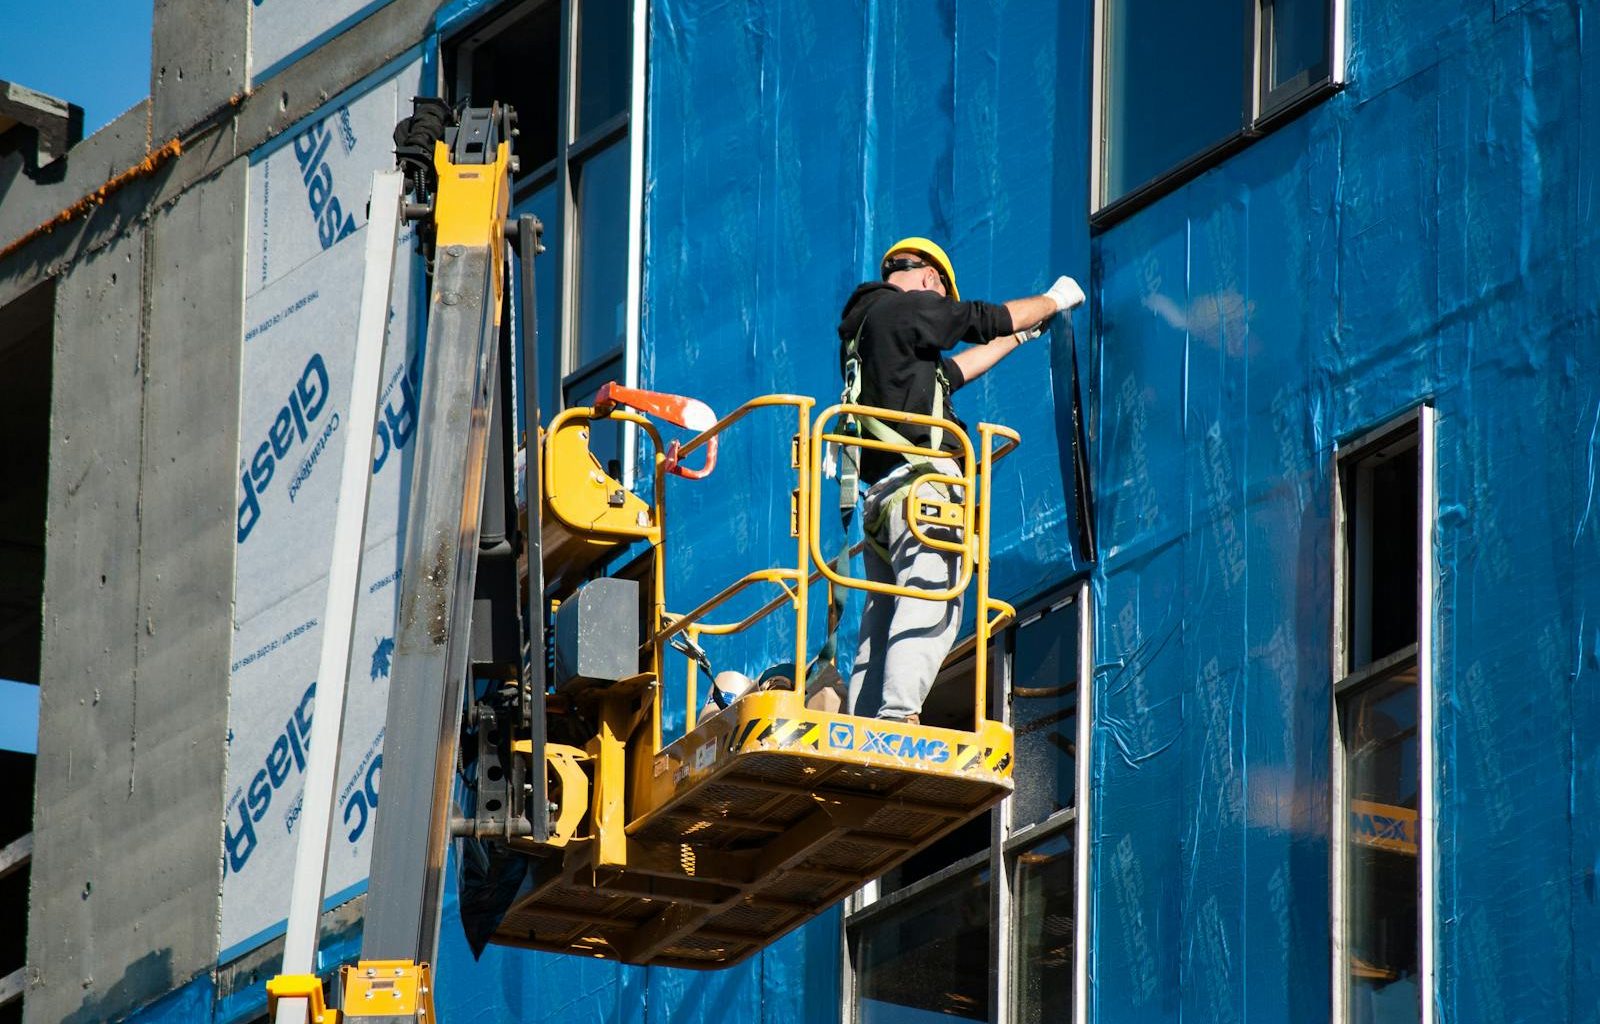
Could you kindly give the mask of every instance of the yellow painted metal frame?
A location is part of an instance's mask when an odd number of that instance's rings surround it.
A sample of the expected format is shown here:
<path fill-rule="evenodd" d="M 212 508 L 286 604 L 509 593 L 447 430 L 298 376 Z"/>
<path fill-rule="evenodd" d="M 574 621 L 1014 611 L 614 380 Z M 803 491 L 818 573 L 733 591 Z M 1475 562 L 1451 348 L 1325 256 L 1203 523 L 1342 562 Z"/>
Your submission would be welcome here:
<path fill-rule="evenodd" d="M 932 545 L 961 555 L 956 582 L 949 588 L 938 590 L 911 588 L 843 575 L 834 570 L 820 549 L 820 536 L 809 537 L 811 558 L 832 584 L 879 593 L 935 601 L 951 601 L 962 595 L 971 581 L 978 555 L 974 543 L 975 503 L 973 499 L 979 471 L 985 471 L 992 460 L 987 450 L 981 467 L 977 466 L 972 443 L 960 425 L 943 418 L 847 403 L 831 406 L 816 417 L 813 427 L 811 464 L 807 474 L 811 479 L 812 521 L 819 520 L 823 452 L 827 443 L 900 454 L 923 460 L 954 460 L 963 470 L 962 475 L 931 473 L 919 477 L 920 482 L 939 483 L 962 488 L 960 531 L 964 540 L 955 543 L 938 540 Z M 892 443 L 872 437 L 827 430 L 834 419 L 861 415 L 890 423 L 920 426 L 941 430 L 958 441 L 961 447 L 957 453 L 930 447 Z M 918 540 L 929 540 L 918 531 Z"/>
<path fill-rule="evenodd" d="M 411 1020 L 421 1024 L 431 1024 L 435 1019 L 431 966 L 426 963 L 419 964 L 409 960 L 363 960 L 341 968 L 341 1001 L 345 1016 L 362 1018 L 385 1017 Z"/>
<path fill-rule="evenodd" d="M 303 974 L 275 976 L 267 981 L 266 986 L 269 1018 L 276 1019 L 278 1002 L 282 999 L 306 999 L 308 1024 L 337 1024 L 340 1019 L 340 1011 L 328 1007 L 321 979 L 315 975 Z"/>
<path fill-rule="evenodd" d="M 1013 606 L 990 595 L 989 558 L 992 467 L 1020 444 L 1020 435 L 1009 427 L 980 422 L 976 466 L 972 443 L 958 423 L 935 417 L 846 403 L 826 408 L 814 421 L 809 471 L 813 522 L 820 517 L 821 454 L 827 443 L 899 453 L 923 460 L 959 458 L 963 475 L 932 473 L 919 476 L 919 483 L 943 484 L 952 488 L 961 487 L 959 523 L 949 523 L 948 506 L 958 502 L 932 502 L 942 506 L 938 525 L 959 527 L 962 540 L 955 542 L 927 536 L 920 527 L 915 488 L 908 494 L 907 525 L 920 542 L 961 555 L 957 584 L 946 590 L 930 591 L 840 574 L 820 550 L 820 537 L 809 537 L 810 555 L 819 572 L 835 585 L 884 595 L 929 600 L 954 600 L 976 575 L 977 583 L 974 689 L 975 727 L 981 728 L 987 717 L 989 644 L 994 632 L 1016 617 Z M 959 452 L 889 442 L 828 429 L 833 420 L 851 416 L 869 416 L 883 421 L 941 429 L 959 441 Z"/>
<path fill-rule="evenodd" d="M 791 494 L 791 535 L 796 541 L 795 565 L 750 571 L 684 615 L 665 615 L 647 642 L 662 660 L 669 640 L 680 631 L 697 644 L 701 635 L 727 635 L 740 632 L 787 602 L 793 607 L 797 623 L 795 645 L 795 687 L 803 693 L 807 658 L 808 584 L 808 556 L 813 525 L 810 472 L 810 412 L 816 401 L 807 395 L 775 394 L 750 399 L 679 449 L 683 460 L 753 412 L 765 408 L 792 408 L 797 419 L 789 462 L 796 475 L 796 485 Z M 775 584 L 782 593 L 739 622 L 726 623 L 703 623 L 703 617 L 749 588 L 759 584 Z M 688 724 L 692 727 L 696 714 L 697 666 L 691 658 L 688 671 Z M 655 743 L 652 753 L 662 750 L 659 701 L 655 710 Z"/>
<path fill-rule="evenodd" d="M 746 695 L 715 717 L 658 753 L 652 768 L 649 797 L 634 797 L 658 812 L 723 768 L 728 758 L 760 751 L 778 751 L 827 764 L 838 760 L 840 751 L 849 751 L 851 765 L 915 771 L 921 774 L 1004 784 L 1010 776 L 1014 742 L 1010 728 L 987 719 L 971 732 L 866 718 L 805 708 L 803 691 L 772 690 Z M 897 752 L 902 747 L 936 753 L 922 758 Z M 644 823 L 637 817 L 627 825 L 630 834 L 636 834 Z M 882 738 L 875 746 L 864 739 L 869 733 Z M 852 742 L 847 745 L 834 740 L 847 734 Z"/>
<path fill-rule="evenodd" d="M 486 249 L 490 256 L 491 307 L 495 325 L 500 325 L 505 268 L 500 256 L 504 245 L 504 227 L 509 209 L 511 145 L 506 139 L 498 144 L 494 161 L 482 164 L 456 164 L 451 161 L 449 147 L 441 140 L 434 144 L 434 163 L 439 185 L 435 193 L 433 216 L 435 251 L 454 247 Z"/>
<path fill-rule="evenodd" d="M 602 418 L 589 407 L 572 407 L 556 415 L 545 432 L 546 455 L 543 485 L 545 508 L 563 526 L 578 534 L 601 534 L 618 539 L 643 539 L 657 544 L 662 535 L 659 491 L 649 505 L 606 475 L 588 447 L 587 429 L 597 420 L 611 419 L 635 424 L 649 436 L 659 454 L 663 448 L 661 436 L 653 424 L 641 415 L 619 409 Z M 623 504 L 610 507 L 605 500 L 612 484 L 622 491 Z M 595 510 L 594 514 L 585 516 L 586 510 Z"/>
<path fill-rule="evenodd" d="M 748 401 L 681 448 L 684 459 L 759 408 L 788 408 L 794 417 L 790 535 L 795 540 L 794 562 L 749 570 L 684 615 L 665 612 L 665 455 L 656 430 L 622 409 L 602 418 L 589 409 L 571 409 L 551 424 L 555 432 L 607 417 L 640 422 L 656 448 L 650 522 L 622 522 L 619 533 L 594 536 L 645 540 L 652 546 L 651 606 L 641 653 L 651 668 L 637 677 L 650 685 L 597 693 L 592 710 L 597 729 L 583 756 L 591 783 L 587 835 L 561 824 L 582 813 L 564 806 L 556 829 L 565 848 L 559 861 L 548 861 L 533 891 L 511 913 L 522 921 L 494 941 L 650 963 L 705 967 L 736 962 L 825 908 L 845 891 L 969 820 L 1011 791 L 1014 740 L 1010 728 L 987 718 L 987 669 L 989 641 L 1015 610 L 988 594 L 989 487 L 993 464 L 1015 447 L 1019 437 L 1007 428 L 982 424 L 978 448 L 955 423 L 859 406 L 836 406 L 815 422 L 810 397 L 773 394 Z M 819 537 L 822 449 L 831 441 L 943 459 L 953 454 L 832 433 L 825 421 L 851 411 L 943 427 L 958 439 L 964 473 L 933 475 L 950 487 L 953 501 L 929 500 L 928 516 L 912 508 L 913 528 L 955 527 L 960 540 L 946 541 L 967 566 L 962 586 L 978 581 L 977 630 L 952 655 L 975 651 L 975 720 L 968 730 L 860 718 L 805 707 L 810 587 L 826 578 L 839 585 L 926 600 L 942 595 L 841 576 L 820 553 Z M 664 662 L 671 640 L 681 634 L 692 641 L 744 632 L 785 607 L 795 614 L 794 687 L 752 693 L 698 725 L 698 664 L 687 659 L 687 732 L 670 744 L 662 744 Z M 764 586 L 777 591 L 742 619 L 711 618 L 738 596 Z M 766 925 L 717 923 L 741 906 L 770 913 Z M 726 958 L 699 959 L 693 942 L 733 943 Z M 822 879 L 811 897 L 784 891 L 795 875 Z M 565 922 L 575 930 L 561 935 L 531 929 L 530 921 Z M 557 516 L 556 523 L 582 531 L 581 515 Z M 724 799 L 759 809 L 744 813 L 718 808 Z M 587 473 L 596 463 L 577 460 Z"/>

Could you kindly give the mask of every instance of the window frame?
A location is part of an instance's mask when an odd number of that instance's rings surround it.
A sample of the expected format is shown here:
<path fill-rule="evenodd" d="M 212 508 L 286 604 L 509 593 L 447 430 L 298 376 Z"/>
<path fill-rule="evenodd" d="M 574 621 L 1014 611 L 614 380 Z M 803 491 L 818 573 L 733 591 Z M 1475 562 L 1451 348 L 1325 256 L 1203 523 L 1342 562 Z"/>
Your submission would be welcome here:
<path fill-rule="evenodd" d="M 558 49 L 561 63 L 559 72 L 556 153 L 553 158 L 513 176 L 512 208 L 520 207 L 552 183 L 556 190 L 556 223 L 544 225 L 545 233 L 560 238 L 560 279 L 556 305 L 558 321 L 550 335 L 557 349 L 558 378 L 554 389 L 562 408 L 567 408 L 569 388 L 604 365 L 616 360 L 623 385 L 637 386 L 642 276 L 644 117 L 647 31 L 649 0 L 631 0 L 628 37 L 630 74 L 628 100 L 624 109 L 578 136 L 579 33 L 583 0 L 523 0 L 496 11 L 487 19 L 469 24 L 441 41 L 441 52 L 454 48 L 454 75 L 446 82 L 444 62 L 440 60 L 440 93 L 456 97 L 470 80 L 472 51 L 486 39 L 547 3 L 560 5 Z M 582 231 L 577 184 L 584 164 L 624 140 L 628 148 L 627 237 L 624 282 L 624 342 L 578 364 L 578 332 Z M 633 424 L 623 424 L 620 448 L 623 486 L 634 486 L 637 431 Z"/>
<path fill-rule="evenodd" d="M 1342 716 L 1346 701 L 1414 666 L 1416 671 L 1418 765 L 1417 855 L 1418 865 L 1418 1024 L 1434 1024 L 1436 896 L 1434 855 L 1436 834 L 1433 595 L 1436 581 L 1435 540 L 1437 525 L 1436 480 L 1436 412 L 1425 403 L 1333 448 L 1332 501 L 1333 505 L 1331 673 L 1330 704 L 1331 721 L 1330 938 L 1332 1022 L 1342 1024 L 1349 1021 L 1348 865 L 1349 819 L 1346 786 L 1347 751 Z M 1418 543 L 1417 638 L 1414 643 L 1360 665 L 1348 667 L 1352 631 L 1350 575 L 1345 566 L 1349 552 L 1350 520 L 1343 481 L 1346 465 L 1353 469 L 1364 459 L 1414 433 L 1418 463 L 1417 516 Z"/>
<path fill-rule="evenodd" d="M 1106 56 L 1108 5 L 1118 0 L 1093 0 L 1091 81 L 1089 222 L 1091 231 L 1102 231 L 1190 181 L 1342 88 L 1345 83 L 1346 0 L 1324 0 L 1328 6 L 1327 76 L 1292 87 L 1289 82 L 1273 91 L 1268 81 L 1272 11 L 1278 0 L 1237 0 L 1245 5 L 1245 58 L 1240 69 L 1245 115 L 1239 127 L 1214 143 L 1180 160 L 1169 168 L 1114 199 L 1108 199 L 1106 153 L 1110 136 L 1105 110 L 1110 63 Z"/>
<path fill-rule="evenodd" d="M 989 846 L 889 894 L 882 894 L 878 879 L 870 881 L 847 899 L 841 919 L 841 1022 L 853 1024 L 859 1020 L 858 982 L 853 956 L 858 929 L 910 903 L 934 897 L 975 870 L 988 869 L 990 892 L 990 982 L 988 1019 L 999 1024 L 1011 1024 L 1016 1018 L 1016 931 L 1015 894 L 1019 856 L 1063 834 L 1073 834 L 1074 923 L 1072 1023 L 1087 1024 L 1089 1007 L 1088 982 L 1090 861 L 1087 851 L 1092 814 L 1091 783 L 1094 644 L 1093 589 L 1088 577 L 1076 577 L 1027 606 L 1006 631 L 1004 642 L 991 648 L 996 652 L 991 687 L 1002 699 L 991 699 L 991 707 L 1001 709 L 1001 721 L 1010 726 L 1014 639 L 1017 631 L 1075 601 L 1078 613 L 1076 744 L 1073 805 L 1056 811 L 1043 820 L 1012 828 L 1012 800 L 1008 797 L 990 812 L 991 837 Z"/>

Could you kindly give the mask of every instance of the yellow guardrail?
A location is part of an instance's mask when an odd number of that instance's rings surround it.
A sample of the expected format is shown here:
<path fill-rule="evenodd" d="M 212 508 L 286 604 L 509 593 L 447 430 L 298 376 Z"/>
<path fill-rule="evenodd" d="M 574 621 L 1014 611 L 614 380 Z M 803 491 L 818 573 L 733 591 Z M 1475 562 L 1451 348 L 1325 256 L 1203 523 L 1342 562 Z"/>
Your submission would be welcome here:
<path fill-rule="evenodd" d="M 809 538 L 810 556 L 830 583 L 887 595 L 935 601 L 952 601 L 964 593 L 971 581 L 975 564 L 973 495 L 977 482 L 973 447 L 964 430 L 951 420 L 925 415 L 894 411 L 856 404 L 839 404 L 826 409 L 814 420 L 812 445 L 811 488 L 813 522 L 820 516 L 821 451 L 826 443 L 897 453 L 926 460 L 955 461 L 962 470 L 961 475 L 936 472 L 923 475 L 918 483 L 944 483 L 951 488 L 961 488 L 960 542 L 938 541 L 930 545 L 959 555 L 956 581 L 945 589 L 920 589 L 846 576 L 834 570 L 820 549 L 820 536 Z M 867 416 L 886 422 L 940 429 L 959 442 L 960 451 L 954 452 L 936 448 L 888 442 L 872 437 L 827 430 L 833 420 L 849 416 Z M 926 543 L 930 540 L 917 527 L 911 527 L 918 539 Z"/>
<path fill-rule="evenodd" d="M 665 447 L 658 429 L 643 416 L 619 408 L 602 417 L 585 407 L 568 409 L 552 420 L 551 432 L 573 419 L 614 419 L 638 424 L 654 445 L 654 474 L 650 523 L 620 525 L 614 532 L 650 541 L 653 563 L 652 613 L 644 646 L 654 668 L 653 753 L 662 750 L 662 700 L 666 649 L 679 633 L 697 648 L 702 637 L 740 634 L 787 604 L 795 614 L 794 686 L 804 693 L 808 655 L 809 589 L 818 582 L 890 596 L 940 601 L 955 600 L 977 579 L 976 633 L 954 652 L 974 651 L 975 729 L 988 715 L 988 648 L 994 633 L 1016 617 L 1013 606 L 989 595 L 990 491 L 993 464 L 1017 447 L 1021 437 L 1008 427 L 981 422 L 976 450 L 965 430 L 951 420 L 854 404 L 837 404 L 812 419 L 813 399 L 805 395 L 777 394 L 757 397 L 745 403 L 681 446 L 678 458 L 685 459 L 755 411 L 770 408 L 792 408 L 797 428 L 791 440 L 790 464 L 795 473 L 789 530 L 796 543 L 794 563 L 748 571 L 685 614 L 668 614 L 665 602 Z M 889 452 L 956 465 L 961 471 L 922 474 L 917 483 L 943 486 L 951 500 L 922 502 L 933 510 L 930 516 L 908 509 L 907 526 L 922 544 L 959 555 L 957 579 L 948 589 L 928 590 L 854 577 L 836 571 L 820 547 L 822 456 L 828 443 Z M 885 441 L 828 428 L 845 416 L 871 416 L 887 422 L 941 429 L 958 444 L 954 451 Z M 708 616 L 751 588 L 770 585 L 780 592 L 736 621 L 706 621 Z M 691 656 L 686 671 L 686 728 L 692 729 L 699 710 L 699 663 Z M 930 536 L 924 527 L 932 524 L 955 529 L 959 539 Z M 851 547 L 852 556 L 863 550 L 864 540 Z M 565 523 L 576 530 L 585 524 Z"/>
<path fill-rule="evenodd" d="M 725 635 L 742 631 L 786 602 L 793 607 L 797 624 L 795 642 L 798 686 L 803 686 L 809 605 L 806 578 L 808 539 L 811 533 L 809 464 L 810 412 L 816 401 L 807 395 L 773 394 L 750 399 L 681 446 L 678 458 L 685 459 L 755 411 L 770 408 L 793 409 L 797 426 L 791 440 L 790 463 L 796 477 L 791 496 L 791 534 L 796 543 L 794 565 L 751 570 L 685 615 L 669 615 L 665 612 L 663 573 L 658 572 L 658 614 L 645 643 L 651 650 L 657 669 L 657 688 L 662 684 L 665 651 L 673 636 L 683 633 L 696 644 L 700 634 Z M 776 584 L 783 592 L 739 623 L 703 623 L 702 618 L 751 587 L 763 584 Z M 690 658 L 687 728 L 692 728 L 696 715 L 695 694 L 698 665 Z M 661 466 L 663 461 L 658 440 L 656 520 L 665 522 Z M 662 749 L 661 699 L 653 703 L 654 752 Z"/>

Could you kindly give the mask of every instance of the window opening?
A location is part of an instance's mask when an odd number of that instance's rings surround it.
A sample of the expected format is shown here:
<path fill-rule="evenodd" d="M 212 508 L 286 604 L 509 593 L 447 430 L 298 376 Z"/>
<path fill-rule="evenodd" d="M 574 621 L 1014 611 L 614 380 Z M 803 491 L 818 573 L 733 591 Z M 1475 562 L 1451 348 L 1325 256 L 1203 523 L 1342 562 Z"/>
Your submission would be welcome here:
<path fill-rule="evenodd" d="M 879 883 L 879 893 L 885 896 L 906 888 L 988 848 L 992 837 L 992 811 L 962 825 L 884 874 Z M 944 728 L 971 729 L 973 717 L 974 661 L 970 655 L 948 666 L 937 678 L 926 699 L 920 716 L 922 724 Z"/>
<path fill-rule="evenodd" d="M 845 921 L 847 964 L 844 1019 L 859 1022 L 1000 1018 L 1022 1024 L 1082 1020 L 1087 1009 L 1080 992 L 1084 967 L 1078 954 L 1088 941 L 1078 903 L 1084 867 L 1076 857 L 1081 816 L 1077 787 L 1088 785 L 1077 752 L 1081 741 L 1080 702 L 1088 699 L 1080 686 L 1090 667 L 1088 585 L 1078 582 L 1026 608 L 996 649 L 995 674 L 1008 698 L 990 705 L 1007 713 L 1017 739 L 1016 793 L 988 815 L 955 831 L 863 889 L 850 903 Z M 972 716 L 971 657 L 942 672 L 923 707 L 924 724 L 968 726 Z M 941 934 L 957 935 L 966 948 L 959 964 L 938 939 Z M 980 915 L 995 928 L 979 930 L 965 915 Z"/>
<path fill-rule="evenodd" d="M 1241 129 L 1245 114 L 1239 80 L 1245 57 L 1244 6 L 1237 3 L 1209 4 L 1183 0 L 1108 0 L 1106 38 L 1106 198 L 1113 201 Z"/>
<path fill-rule="evenodd" d="M 619 355 L 626 339 L 626 316 L 629 148 L 625 139 L 604 149 L 584 163 L 576 174 L 578 274 L 574 289 L 579 307 L 571 366 L 581 368 L 617 349 Z"/>
<path fill-rule="evenodd" d="M 583 137 L 626 109 L 628 104 L 630 68 L 626 55 L 631 31 L 628 0 L 583 0 L 579 6 L 578 85 L 577 137 Z"/>
<path fill-rule="evenodd" d="M 1264 111 L 1273 109 L 1329 77 L 1331 20 L 1332 10 L 1327 0 L 1264 0 L 1260 7 L 1262 61 L 1261 106 Z"/>
<path fill-rule="evenodd" d="M 1221 3 L 1195 3 L 1190 0 L 1099 0 L 1096 6 L 1095 189 L 1095 220 L 1101 226 L 1195 175 L 1310 102 L 1332 92 L 1342 82 L 1341 56 L 1342 0 L 1231 0 Z"/>
<path fill-rule="evenodd" d="M 891 907 L 854 927 L 850 953 L 856 975 L 857 1006 L 854 1019 L 859 1024 L 899 1024 L 908 1020 L 939 1019 L 982 1021 L 989 1019 L 989 915 L 990 901 L 988 868 L 976 868 L 948 880 L 922 898 Z"/>
<path fill-rule="evenodd" d="M 1363 689 L 1343 703 L 1340 725 L 1344 738 L 1348 828 L 1345 852 L 1349 1021 L 1364 1024 L 1394 1024 L 1417 1021 L 1420 1010 L 1419 976 L 1418 751 L 1416 672 L 1414 666 L 1406 672 Z"/>
<path fill-rule="evenodd" d="M 453 100 L 506 101 L 519 110 L 519 175 L 513 213 L 531 212 L 543 222 L 546 253 L 539 263 L 538 330 L 541 359 L 539 407 L 546 422 L 562 408 L 589 403 L 600 386 L 610 380 L 628 383 L 629 244 L 636 229 L 630 184 L 633 137 L 631 129 L 633 10 L 627 0 L 532 0 L 467 29 L 445 47 L 444 65 Z M 629 466 L 624 450 L 628 431 L 620 423 L 595 426 L 594 453 L 614 476 L 627 482 Z"/>
<path fill-rule="evenodd" d="M 556 0 L 548 0 L 522 7 L 469 34 L 446 54 L 447 77 L 455 83 L 454 97 L 483 105 L 496 101 L 511 105 L 518 113 L 516 148 L 523 177 L 539 170 L 557 157 L 560 104 L 561 32 L 561 4 Z"/>
<path fill-rule="evenodd" d="M 1416 433 L 1410 432 L 1388 442 L 1343 469 L 1343 485 L 1350 512 L 1347 518 L 1346 577 L 1350 582 L 1347 611 L 1350 626 L 1347 670 L 1353 671 L 1417 643 L 1418 613 L 1416 598 L 1421 572 L 1418 556 L 1418 457 Z"/>
<path fill-rule="evenodd" d="M 49 283 L 27 292 L 0 311 L 0 322 L 7 326 L 0 338 L 0 380 L 7 381 L 7 400 L 0 404 L 0 436 L 7 440 L 0 448 L 0 678 L 37 684 L 40 670 L 45 524 L 50 421 L 51 361 L 54 285 Z"/>
<path fill-rule="evenodd" d="M 1076 773 L 1080 608 L 1073 598 L 1018 626 L 1013 633 L 1012 655 L 1011 722 L 1015 737 L 1016 763 L 1014 771 L 1016 789 L 1011 799 L 1011 830 L 1038 823 L 1074 804 Z"/>
<path fill-rule="evenodd" d="M 1048 837 L 1015 856 L 1013 965 L 1012 984 L 1015 1024 L 1054 1024 L 1067 1018 L 1067 1011 L 1073 1004 L 1075 932 L 1076 928 L 1074 833 L 1069 829 Z"/>
<path fill-rule="evenodd" d="M 0 437 L 7 440 L 0 452 L 0 777 L 8 782 L 0 794 L 0 1024 L 22 1021 L 31 861 L 44 582 L 55 288 L 53 281 L 34 288 L 0 309 L 0 379 L 8 383 L 7 401 L 0 404 Z"/>
<path fill-rule="evenodd" d="M 1335 775 L 1338 812 L 1335 823 L 1336 1019 L 1351 1024 L 1411 1024 L 1424 1020 L 1423 918 L 1428 912 L 1423 842 L 1428 772 L 1423 678 L 1426 575 L 1431 564 L 1425 475 L 1432 467 L 1423 441 L 1432 410 L 1424 408 L 1357 441 L 1337 457 L 1337 500 L 1335 710 L 1338 747 Z"/>

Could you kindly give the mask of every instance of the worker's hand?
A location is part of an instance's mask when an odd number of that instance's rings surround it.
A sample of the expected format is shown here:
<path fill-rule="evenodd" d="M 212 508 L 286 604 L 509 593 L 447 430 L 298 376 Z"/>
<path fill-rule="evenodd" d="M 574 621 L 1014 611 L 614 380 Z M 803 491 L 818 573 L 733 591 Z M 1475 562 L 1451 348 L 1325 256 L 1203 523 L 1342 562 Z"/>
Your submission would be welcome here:
<path fill-rule="evenodd" d="M 1055 302 L 1058 312 L 1070 311 L 1085 301 L 1085 293 L 1074 279 L 1068 276 L 1060 276 L 1055 282 L 1044 294 Z"/>
<path fill-rule="evenodd" d="M 1044 327 L 1042 323 L 1018 332 L 1014 336 L 1016 341 L 1019 345 L 1040 337 L 1044 332 Z"/>

